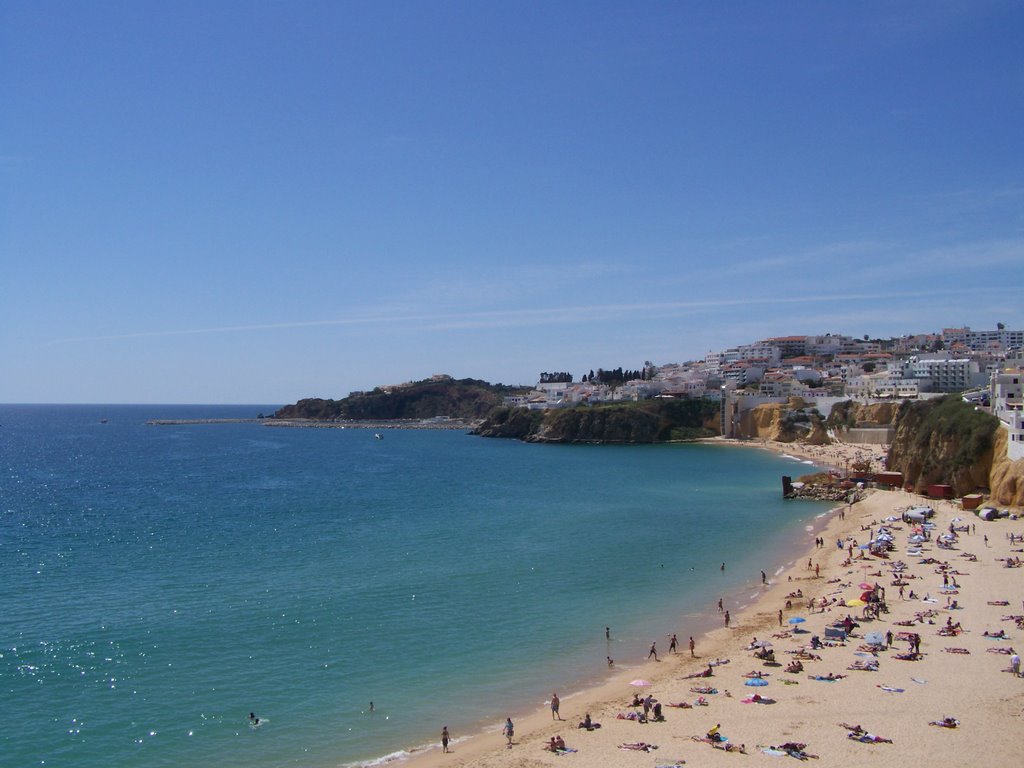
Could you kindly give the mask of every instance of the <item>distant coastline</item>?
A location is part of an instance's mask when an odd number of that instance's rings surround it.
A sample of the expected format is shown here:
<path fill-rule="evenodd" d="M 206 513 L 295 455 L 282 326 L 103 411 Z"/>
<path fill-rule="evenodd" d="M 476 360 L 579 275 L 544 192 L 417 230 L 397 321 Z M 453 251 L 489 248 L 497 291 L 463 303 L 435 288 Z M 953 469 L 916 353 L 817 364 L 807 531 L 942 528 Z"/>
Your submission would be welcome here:
<path fill-rule="evenodd" d="M 170 426 L 255 423 L 271 427 L 323 429 L 418 429 L 447 430 L 470 430 L 478 423 L 472 420 L 449 418 L 374 420 L 323 421 L 312 419 L 238 418 L 203 418 L 201 419 L 149 419 L 144 424 L 154 426 Z"/>

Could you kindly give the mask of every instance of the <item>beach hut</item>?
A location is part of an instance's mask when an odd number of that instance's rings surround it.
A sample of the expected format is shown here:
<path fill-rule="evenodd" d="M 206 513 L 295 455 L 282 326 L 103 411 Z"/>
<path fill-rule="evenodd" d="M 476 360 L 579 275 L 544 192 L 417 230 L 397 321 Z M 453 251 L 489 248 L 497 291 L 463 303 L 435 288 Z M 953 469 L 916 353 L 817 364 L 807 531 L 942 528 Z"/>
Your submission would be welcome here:
<path fill-rule="evenodd" d="M 965 510 L 973 510 L 978 508 L 981 504 L 984 498 L 982 494 L 969 494 L 962 497 L 962 508 Z"/>

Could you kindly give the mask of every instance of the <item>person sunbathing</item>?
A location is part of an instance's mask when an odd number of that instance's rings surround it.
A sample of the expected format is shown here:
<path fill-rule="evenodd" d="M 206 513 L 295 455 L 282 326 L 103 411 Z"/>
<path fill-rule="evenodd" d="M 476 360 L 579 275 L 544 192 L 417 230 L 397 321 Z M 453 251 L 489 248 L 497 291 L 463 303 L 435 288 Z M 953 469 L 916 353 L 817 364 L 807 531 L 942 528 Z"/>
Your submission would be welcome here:
<path fill-rule="evenodd" d="M 984 637 L 1002 639 L 1006 639 L 1006 634 L 1005 630 L 1001 629 L 997 631 L 991 632 L 986 630 L 983 634 Z"/>
<path fill-rule="evenodd" d="M 804 668 L 802 664 L 799 660 L 794 660 L 783 670 L 788 673 L 797 673 L 802 672 Z"/>
<path fill-rule="evenodd" d="M 567 748 L 563 738 L 560 735 L 558 736 L 551 737 L 550 741 L 544 744 L 543 749 L 555 753 L 573 752 L 577 750 Z"/>
<path fill-rule="evenodd" d="M 715 748 L 728 752 L 734 752 L 742 754 L 746 754 L 745 748 L 745 744 L 736 745 L 729 743 L 712 743 L 711 746 Z"/>
<path fill-rule="evenodd" d="M 818 759 L 818 755 L 808 753 L 805 751 L 807 745 L 802 743 L 787 742 L 771 748 L 784 752 L 793 757 L 802 760 L 806 760 L 810 758 Z"/>
<path fill-rule="evenodd" d="M 846 735 L 849 739 L 865 743 L 893 743 L 892 739 L 889 739 L 865 732 L 854 732 L 852 731 Z"/>
<path fill-rule="evenodd" d="M 812 676 L 809 674 L 808 679 L 819 681 L 834 681 L 843 679 L 847 676 L 843 675 L 837 675 L 831 672 L 826 675 L 816 675 Z"/>
<path fill-rule="evenodd" d="M 649 744 L 645 742 L 637 742 L 635 743 L 628 743 L 620 744 L 618 748 L 623 749 L 648 752 L 659 747 L 653 744 Z"/>
<path fill-rule="evenodd" d="M 958 727 L 960 723 L 959 720 L 953 717 L 948 716 L 939 721 L 932 721 L 928 724 L 930 725 L 947 728 L 954 728 Z"/>

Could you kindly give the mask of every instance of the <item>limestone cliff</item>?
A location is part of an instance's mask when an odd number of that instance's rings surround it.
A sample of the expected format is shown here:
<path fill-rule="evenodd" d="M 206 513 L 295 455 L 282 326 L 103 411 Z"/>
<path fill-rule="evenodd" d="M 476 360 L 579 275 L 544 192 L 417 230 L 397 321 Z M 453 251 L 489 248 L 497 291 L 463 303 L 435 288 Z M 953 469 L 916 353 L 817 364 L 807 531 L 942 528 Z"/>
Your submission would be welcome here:
<path fill-rule="evenodd" d="M 1006 431 L 1001 428 L 996 430 L 994 446 L 994 455 L 989 480 L 990 500 L 996 504 L 1017 507 L 1024 507 L 1024 460 L 1012 460 L 1008 458 L 1006 450 L 1008 439 Z"/>
<path fill-rule="evenodd" d="M 500 407 L 492 411 L 474 433 L 486 437 L 512 437 L 532 442 L 585 443 L 655 443 L 712 436 L 717 434 L 719 404 L 705 400 L 649 400 L 640 402 L 534 411 L 518 408 Z"/>
<path fill-rule="evenodd" d="M 833 405 L 827 424 L 831 428 L 841 428 L 876 427 L 892 425 L 899 408 L 899 402 L 889 402 L 865 404 L 850 400 Z"/>
<path fill-rule="evenodd" d="M 915 492 L 924 492 L 930 484 L 950 484 L 958 496 L 988 488 L 995 446 L 996 419 L 951 395 L 935 400 L 911 402 L 905 400 L 899 407 L 895 422 L 895 435 L 887 459 L 888 469 L 902 472 L 906 482 L 912 484 Z"/>
<path fill-rule="evenodd" d="M 739 426 L 740 434 L 745 437 L 785 442 L 797 442 L 814 445 L 821 445 L 829 442 L 823 421 L 819 412 L 813 408 L 809 408 L 801 398 L 790 398 L 787 403 L 772 403 L 760 405 L 742 414 Z"/>

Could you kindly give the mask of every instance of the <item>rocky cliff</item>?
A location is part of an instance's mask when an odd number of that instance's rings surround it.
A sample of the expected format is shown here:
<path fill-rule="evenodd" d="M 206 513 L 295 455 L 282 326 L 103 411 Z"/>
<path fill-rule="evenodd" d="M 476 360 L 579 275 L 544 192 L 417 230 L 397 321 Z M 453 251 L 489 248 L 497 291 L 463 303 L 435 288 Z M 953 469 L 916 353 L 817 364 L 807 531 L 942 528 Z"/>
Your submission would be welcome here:
<path fill-rule="evenodd" d="M 650 400 L 641 402 L 580 407 L 531 412 L 520 408 L 499 408 L 494 410 L 473 433 L 487 437 L 512 437 L 532 442 L 583 443 L 653 443 L 709 437 L 717 434 L 719 406 L 714 402 L 703 400 Z"/>
<path fill-rule="evenodd" d="M 742 414 L 739 425 L 740 433 L 744 437 L 784 442 L 797 442 L 815 445 L 827 444 L 829 441 L 821 415 L 815 408 L 809 408 L 801 398 L 790 398 L 787 403 L 771 403 L 760 405 Z"/>
<path fill-rule="evenodd" d="M 906 482 L 912 484 L 916 492 L 924 492 L 929 484 L 950 484 L 957 496 L 989 488 L 989 475 L 992 468 L 998 420 L 951 395 L 940 399 L 914 402 L 906 401 L 900 404 L 895 420 L 895 435 L 887 459 L 888 469 L 902 472 Z"/>
<path fill-rule="evenodd" d="M 899 408 L 899 402 L 890 402 L 865 404 L 850 400 L 834 405 L 827 421 L 827 426 L 831 428 L 851 428 L 887 426 L 893 423 Z"/>
<path fill-rule="evenodd" d="M 1013 506 L 1019 508 L 1024 507 L 1024 460 L 1013 461 L 1007 457 L 1006 449 L 1008 440 L 1007 432 L 1001 428 L 997 428 L 995 435 L 993 458 L 989 480 L 990 500 L 996 504 Z"/>

